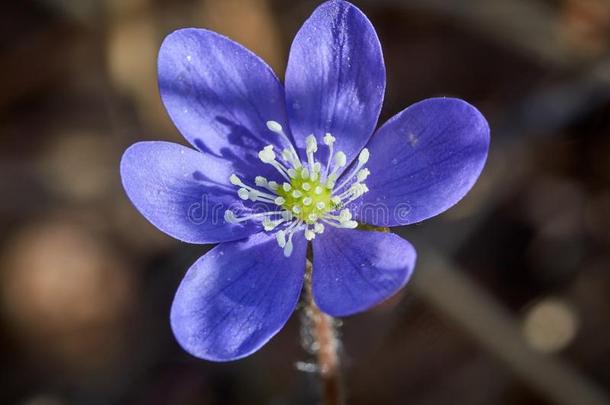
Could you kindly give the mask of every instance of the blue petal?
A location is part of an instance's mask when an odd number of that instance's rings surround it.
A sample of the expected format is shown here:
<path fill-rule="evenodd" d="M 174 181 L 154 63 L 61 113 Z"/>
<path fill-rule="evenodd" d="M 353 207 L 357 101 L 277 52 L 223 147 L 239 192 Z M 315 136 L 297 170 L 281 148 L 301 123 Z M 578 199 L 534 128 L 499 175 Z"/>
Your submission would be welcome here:
<path fill-rule="evenodd" d="M 371 173 L 366 182 L 370 191 L 360 198 L 354 206 L 354 217 L 363 222 L 380 226 L 394 226 L 410 224 L 438 215 L 458 202 L 472 187 L 478 178 L 486 161 L 489 145 L 489 127 L 484 117 L 476 108 L 462 100 L 450 98 L 433 98 L 416 103 L 396 115 L 380 128 L 367 146 L 370 151 L 370 160 L 367 165 Z"/>
<path fill-rule="evenodd" d="M 224 221 L 224 211 L 229 208 L 242 212 L 250 211 L 237 199 L 235 186 L 229 184 L 230 168 L 224 160 L 211 156 L 206 156 L 194 150 L 177 144 L 166 142 L 141 142 L 133 145 L 126 150 L 122 158 L 120 171 L 123 185 L 129 198 L 142 215 L 160 230 L 177 239 L 191 243 L 214 243 L 243 238 L 257 231 L 259 227 L 250 223 L 244 226 L 229 224 Z"/>
<path fill-rule="evenodd" d="M 253 174 L 278 178 L 275 169 L 258 161 L 257 152 L 269 143 L 283 148 L 289 145 L 266 127 L 267 120 L 274 120 L 287 127 L 284 91 L 271 68 L 255 54 L 227 38 L 213 32 L 202 29 L 181 29 L 167 36 L 161 47 L 158 59 L 158 75 L 160 92 L 164 104 L 172 120 L 184 137 L 199 150 L 229 160 L 233 166 L 233 171 L 240 175 Z"/>
<path fill-rule="evenodd" d="M 388 233 L 341 229 L 327 227 L 324 233 L 313 241 L 313 292 L 314 300 L 321 310 L 332 316 L 345 316 L 364 311 L 390 297 L 406 284 L 415 266 L 416 252 L 410 243 L 396 235 Z"/>
<path fill-rule="evenodd" d="M 290 258 L 285 258 L 274 237 L 261 233 L 252 236 L 247 240 L 220 244 L 197 261 L 187 272 L 176 294 L 171 311 L 171 324 L 175 337 L 184 349 L 196 357 L 216 361 L 234 360 L 247 356 L 260 348 L 282 328 L 296 307 L 304 277 L 306 242 L 302 235 L 294 238 L 294 250 Z"/>
<path fill-rule="evenodd" d="M 285 80 L 287 104 L 291 128 L 295 141 L 300 148 L 304 148 L 306 135 L 314 134 L 320 143 L 325 133 L 330 132 L 336 139 L 335 149 L 346 152 L 348 164 L 368 141 L 375 128 L 383 100 L 385 85 L 385 70 L 381 48 L 376 32 L 368 19 L 358 8 L 344 1 L 329 1 L 318 7 L 298 32 L 291 47 Z M 325 163 L 328 148 L 320 147 L 318 154 Z"/>

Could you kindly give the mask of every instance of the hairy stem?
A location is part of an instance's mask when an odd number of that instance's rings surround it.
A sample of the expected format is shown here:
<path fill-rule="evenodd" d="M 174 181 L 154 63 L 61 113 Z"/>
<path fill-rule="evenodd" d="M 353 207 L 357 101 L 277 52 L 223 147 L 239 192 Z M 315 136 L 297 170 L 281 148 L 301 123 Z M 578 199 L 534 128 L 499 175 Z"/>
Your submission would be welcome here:
<path fill-rule="evenodd" d="M 321 378 L 323 387 L 322 391 L 323 401 L 324 405 L 340 405 L 344 403 L 341 388 L 341 374 L 339 358 L 338 354 L 339 342 L 336 332 L 335 323 L 334 319 L 328 315 L 321 312 L 313 300 L 311 283 L 312 269 L 311 263 L 308 259 L 306 267 L 305 286 L 306 297 L 305 298 L 305 316 L 307 320 L 302 327 L 310 329 L 307 333 L 313 341 L 310 348 L 317 358 L 317 369 Z"/>

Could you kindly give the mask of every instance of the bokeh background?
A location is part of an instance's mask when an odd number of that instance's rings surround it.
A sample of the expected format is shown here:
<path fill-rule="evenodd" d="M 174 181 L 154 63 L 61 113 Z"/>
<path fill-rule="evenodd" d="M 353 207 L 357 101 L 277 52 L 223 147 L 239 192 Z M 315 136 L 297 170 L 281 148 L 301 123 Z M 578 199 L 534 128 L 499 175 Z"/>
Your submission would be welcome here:
<path fill-rule="evenodd" d="M 493 131 L 489 161 L 476 187 L 461 203 L 442 216 L 397 231 L 415 244 L 421 254 L 414 279 L 399 295 L 372 311 L 343 320 L 341 328 L 347 398 L 349 404 L 472 405 L 546 404 L 608 405 L 610 390 L 610 5 L 606 0 L 355 0 L 376 26 L 385 54 L 389 82 L 381 119 L 387 119 L 411 103 L 432 96 L 449 95 L 467 99 L 485 114 Z M 217 364 L 197 360 L 182 352 L 169 332 L 168 314 L 173 294 L 187 267 L 210 247 L 183 245 L 159 232 L 138 215 L 121 190 L 118 168 L 122 151 L 134 141 L 158 139 L 184 142 L 165 114 L 156 87 L 156 53 L 164 36 L 178 27 L 208 27 L 229 36 L 263 56 L 282 78 L 291 39 L 318 2 L 295 0 L 19 0 L 0 4 L 0 403 L 26 405 L 119 404 L 313 404 L 318 400 L 317 378 L 308 365 L 312 359 L 300 345 L 298 315 L 262 350 L 243 361 Z"/>

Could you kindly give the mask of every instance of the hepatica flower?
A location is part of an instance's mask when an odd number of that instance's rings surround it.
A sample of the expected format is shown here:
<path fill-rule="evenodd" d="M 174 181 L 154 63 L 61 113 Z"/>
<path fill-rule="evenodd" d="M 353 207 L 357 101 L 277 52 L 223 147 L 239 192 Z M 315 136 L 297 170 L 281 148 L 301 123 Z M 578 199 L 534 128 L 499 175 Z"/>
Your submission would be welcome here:
<path fill-rule="evenodd" d="M 483 115 L 463 100 L 448 98 L 427 99 L 406 108 L 375 131 L 385 91 L 385 69 L 380 44 L 372 24 L 360 10 L 345 1 L 329 1 L 318 7 L 297 33 L 290 51 L 284 86 L 261 58 L 227 38 L 205 29 L 181 29 L 169 35 L 161 46 L 158 62 L 159 86 L 162 100 L 175 125 L 193 148 L 166 142 L 138 142 L 126 150 L 120 166 L 124 188 L 136 208 L 158 229 L 188 244 L 219 244 L 193 264 L 179 286 L 171 310 L 171 327 L 181 347 L 197 357 L 219 361 L 238 359 L 256 351 L 281 329 L 296 307 L 304 281 L 307 247 L 311 244 L 313 256 L 312 290 L 315 302 L 323 312 L 336 317 L 359 313 L 390 297 L 406 283 L 413 270 L 417 254 L 411 244 L 392 233 L 362 230 L 361 224 L 388 227 L 412 224 L 439 214 L 458 202 L 476 182 L 486 160 L 490 132 Z"/>

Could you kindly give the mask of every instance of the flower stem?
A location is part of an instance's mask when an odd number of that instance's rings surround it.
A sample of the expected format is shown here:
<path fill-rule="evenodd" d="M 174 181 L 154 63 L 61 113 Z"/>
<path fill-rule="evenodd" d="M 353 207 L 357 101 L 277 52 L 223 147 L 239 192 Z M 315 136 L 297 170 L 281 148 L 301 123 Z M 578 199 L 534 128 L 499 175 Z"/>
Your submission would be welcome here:
<path fill-rule="evenodd" d="M 340 405 L 344 404 L 341 386 L 341 374 L 338 350 L 340 343 L 336 333 L 335 320 L 330 316 L 320 311 L 313 299 L 312 292 L 312 263 L 308 260 L 306 265 L 305 286 L 306 297 L 305 298 L 305 317 L 307 321 L 303 324 L 303 328 L 309 328 L 307 333 L 313 340 L 311 347 L 311 351 L 316 354 L 317 360 L 317 370 L 321 378 L 323 402 L 324 405 Z"/>

